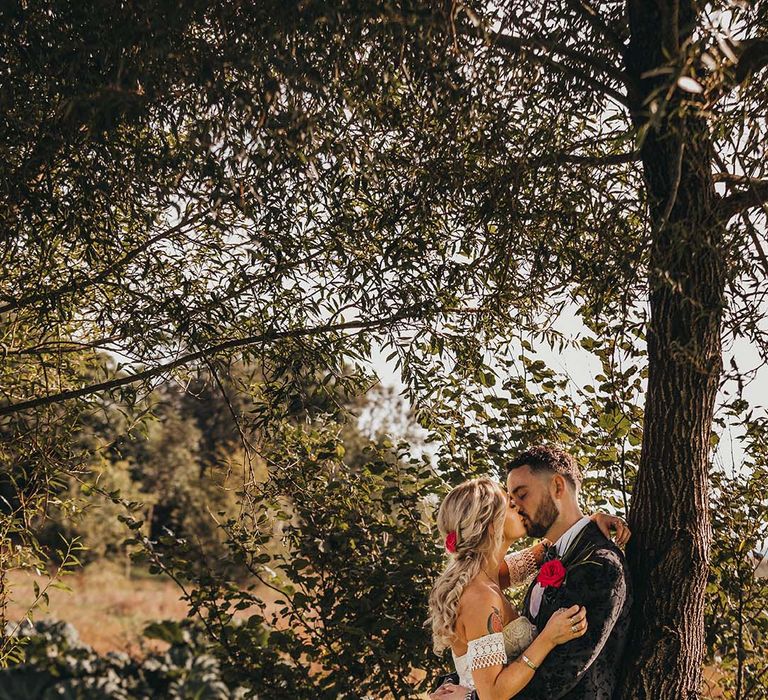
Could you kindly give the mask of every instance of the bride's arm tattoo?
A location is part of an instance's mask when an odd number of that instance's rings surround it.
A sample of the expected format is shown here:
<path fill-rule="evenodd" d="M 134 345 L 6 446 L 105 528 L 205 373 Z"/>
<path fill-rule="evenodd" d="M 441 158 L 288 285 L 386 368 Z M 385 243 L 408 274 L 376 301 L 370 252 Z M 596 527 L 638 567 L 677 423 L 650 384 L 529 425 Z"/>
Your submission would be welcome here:
<path fill-rule="evenodd" d="M 503 623 L 499 609 L 492 605 L 492 613 L 488 617 L 487 623 L 487 627 L 489 634 L 501 632 L 503 631 Z"/>

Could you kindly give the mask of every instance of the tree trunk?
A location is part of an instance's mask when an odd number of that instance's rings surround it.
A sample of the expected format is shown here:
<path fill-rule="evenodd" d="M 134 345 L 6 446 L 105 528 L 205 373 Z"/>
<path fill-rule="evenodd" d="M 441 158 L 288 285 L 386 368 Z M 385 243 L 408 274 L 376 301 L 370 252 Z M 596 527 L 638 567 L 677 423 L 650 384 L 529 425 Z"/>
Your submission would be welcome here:
<path fill-rule="evenodd" d="M 713 148 L 705 121 L 693 109 L 680 109 L 680 97 L 690 101 L 694 95 L 677 91 L 656 126 L 649 129 L 641 147 L 652 227 L 649 272 L 650 319 L 647 338 L 649 369 L 641 459 L 629 519 L 634 534 L 628 550 L 633 585 L 634 603 L 621 698 L 625 700 L 684 700 L 698 697 L 704 649 L 704 604 L 711 533 L 708 506 L 708 472 L 712 418 L 722 365 L 720 337 L 725 285 L 724 245 L 725 227 L 717 216 L 717 198 L 711 173 Z M 636 81 L 638 95 L 633 95 L 635 124 L 638 128 L 650 118 L 645 100 L 668 76 L 639 77 L 675 58 L 693 23 L 683 3 L 637 1 L 628 3 L 631 35 L 627 66 Z"/>

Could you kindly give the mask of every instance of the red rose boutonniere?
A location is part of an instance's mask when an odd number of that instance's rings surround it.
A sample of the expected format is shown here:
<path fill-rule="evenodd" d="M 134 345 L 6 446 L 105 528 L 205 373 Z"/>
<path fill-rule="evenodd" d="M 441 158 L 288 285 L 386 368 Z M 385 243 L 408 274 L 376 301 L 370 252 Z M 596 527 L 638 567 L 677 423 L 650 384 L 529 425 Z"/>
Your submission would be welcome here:
<path fill-rule="evenodd" d="M 543 587 L 552 587 L 557 588 L 561 587 L 566 577 L 567 572 L 566 568 L 559 559 L 554 559 L 543 564 L 537 577 L 536 581 Z"/>

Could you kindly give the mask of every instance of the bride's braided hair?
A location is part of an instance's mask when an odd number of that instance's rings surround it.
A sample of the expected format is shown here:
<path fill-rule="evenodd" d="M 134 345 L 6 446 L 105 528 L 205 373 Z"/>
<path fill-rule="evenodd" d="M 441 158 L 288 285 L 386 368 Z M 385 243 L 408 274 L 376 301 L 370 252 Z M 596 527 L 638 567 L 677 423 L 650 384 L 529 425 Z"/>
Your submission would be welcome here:
<path fill-rule="evenodd" d="M 437 515 L 437 525 L 443 540 L 451 530 L 456 532 L 456 548 L 454 553 L 449 555 L 448 564 L 433 585 L 429 598 L 429 619 L 426 623 L 432 627 L 433 649 L 439 656 L 455 639 L 454 630 L 459 602 L 465 588 L 480 572 L 486 557 L 501 545 L 507 508 L 507 496 L 501 486 L 489 478 L 482 477 L 466 481 L 456 487 L 444 498 Z M 489 528 L 494 523 L 494 532 Z"/>

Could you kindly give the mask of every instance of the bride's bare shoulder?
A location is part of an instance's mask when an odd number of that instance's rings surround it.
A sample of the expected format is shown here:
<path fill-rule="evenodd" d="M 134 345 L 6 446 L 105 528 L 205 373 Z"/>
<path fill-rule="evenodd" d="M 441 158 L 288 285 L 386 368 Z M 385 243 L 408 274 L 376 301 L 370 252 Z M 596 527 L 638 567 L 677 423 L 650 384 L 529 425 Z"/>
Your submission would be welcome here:
<path fill-rule="evenodd" d="M 496 588 L 476 578 L 466 586 L 459 601 L 457 618 L 462 621 L 482 619 L 490 631 L 502 631 L 495 629 L 499 625 L 503 626 L 502 622 L 504 606 L 502 596 Z"/>

